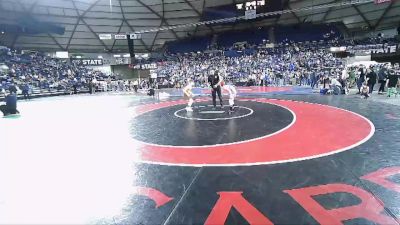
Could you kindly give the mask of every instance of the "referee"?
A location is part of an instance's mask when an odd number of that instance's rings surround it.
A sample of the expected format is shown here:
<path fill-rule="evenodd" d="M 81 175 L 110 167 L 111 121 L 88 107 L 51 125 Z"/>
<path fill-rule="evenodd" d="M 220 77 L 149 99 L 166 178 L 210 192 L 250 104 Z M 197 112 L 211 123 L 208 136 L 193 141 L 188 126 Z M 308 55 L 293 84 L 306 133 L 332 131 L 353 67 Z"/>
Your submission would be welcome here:
<path fill-rule="evenodd" d="M 220 101 L 221 108 L 223 108 L 223 103 L 221 91 L 221 82 L 223 81 L 222 77 L 218 74 L 218 71 L 215 71 L 214 74 L 209 75 L 208 78 L 208 82 L 209 82 L 212 89 L 212 93 L 213 103 L 214 108 L 216 108 L 216 95 L 217 93 Z"/>

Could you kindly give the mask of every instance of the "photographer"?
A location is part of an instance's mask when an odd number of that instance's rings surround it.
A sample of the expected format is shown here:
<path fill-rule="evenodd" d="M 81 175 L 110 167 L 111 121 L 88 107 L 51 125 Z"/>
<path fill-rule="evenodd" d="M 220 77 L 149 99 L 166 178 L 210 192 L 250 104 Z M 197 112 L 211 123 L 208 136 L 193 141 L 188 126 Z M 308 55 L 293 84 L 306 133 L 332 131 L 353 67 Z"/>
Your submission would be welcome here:
<path fill-rule="evenodd" d="M 14 89 L 10 89 L 9 92 L 10 92 L 5 98 L 6 105 L 0 105 L 0 111 L 4 114 L 2 115 L 6 116 L 14 114 L 19 114 L 19 112 L 17 109 L 17 98 L 16 93 L 12 90 Z"/>

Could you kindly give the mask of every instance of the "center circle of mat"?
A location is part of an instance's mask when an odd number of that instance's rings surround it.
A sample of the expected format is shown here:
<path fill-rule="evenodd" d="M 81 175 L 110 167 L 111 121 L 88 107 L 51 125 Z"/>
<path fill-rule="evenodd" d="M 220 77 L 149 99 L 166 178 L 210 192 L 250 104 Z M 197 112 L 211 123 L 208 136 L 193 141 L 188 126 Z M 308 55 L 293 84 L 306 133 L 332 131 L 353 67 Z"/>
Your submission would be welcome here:
<path fill-rule="evenodd" d="M 233 113 L 229 113 L 229 107 L 219 108 L 213 109 L 211 102 L 201 102 L 193 106 L 193 112 L 186 112 L 185 105 L 175 105 L 154 110 L 135 117 L 131 122 L 131 134 L 134 139 L 147 143 L 158 145 L 177 146 L 185 147 L 189 150 L 195 147 L 215 146 L 235 143 L 239 143 L 274 135 L 284 129 L 286 129 L 294 123 L 295 117 L 294 113 L 283 107 L 274 104 L 245 101 L 243 102 L 237 102 L 238 106 Z"/>
<path fill-rule="evenodd" d="M 216 121 L 236 119 L 244 118 L 253 114 L 254 112 L 255 111 L 250 108 L 241 106 L 235 106 L 235 108 L 234 112 L 230 113 L 225 109 L 221 109 L 217 110 L 215 107 L 215 109 L 210 106 L 195 106 L 193 111 L 191 112 L 187 112 L 186 108 L 180 109 L 179 108 L 176 112 L 175 110 L 174 116 L 175 116 L 182 119 L 202 121 Z"/>

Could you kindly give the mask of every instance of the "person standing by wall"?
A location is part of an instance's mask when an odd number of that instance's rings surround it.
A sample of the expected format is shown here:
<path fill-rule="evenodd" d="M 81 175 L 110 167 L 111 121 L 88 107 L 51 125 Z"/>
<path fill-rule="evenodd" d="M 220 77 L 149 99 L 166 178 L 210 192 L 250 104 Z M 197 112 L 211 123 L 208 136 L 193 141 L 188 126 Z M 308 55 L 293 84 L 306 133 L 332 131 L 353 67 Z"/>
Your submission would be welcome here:
<path fill-rule="evenodd" d="M 263 70 L 263 81 L 264 79 L 263 84 L 263 86 L 268 86 L 270 78 L 269 76 L 269 72 L 268 69 L 264 69 L 266 70 Z"/>
<path fill-rule="evenodd" d="M 24 83 L 24 85 L 22 87 L 22 93 L 24 97 L 25 100 L 29 100 L 30 99 L 30 95 L 29 94 L 30 88 L 28 83 Z"/>
<path fill-rule="evenodd" d="M 90 80 L 88 86 L 90 95 L 91 94 L 93 94 L 93 85 L 94 87 L 92 80 Z"/>
<path fill-rule="evenodd" d="M 318 83 L 317 75 L 315 70 L 312 70 L 310 74 L 311 84 L 312 89 L 314 89 L 314 88 L 316 85 L 318 89 L 317 81 Z"/>
<path fill-rule="evenodd" d="M 342 87 L 342 93 L 347 95 L 349 93 L 348 82 L 347 83 L 348 79 L 348 73 L 346 68 L 344 68 L 341 73 L 340 78 L 339 76 L 339 81 Z"/>
<path fill-rule="evenodd" d="M 378 92 L 378 94 L 383 94 L 386 82 L 386 81 L 388 74 L 387 64 L 385 64 L 385 65 L 381 67 L 378 73 L 378 82 L 380 85 Z"/>
<path fill-rule="evenodd" d="M 358 94 L 361 94 L 361 87 L 363 86 L 363 82 L 364 83 L 366 78 L 365 77 L 366 74 L 365 69 L 363 65 L 360 65 L 360 67 L 358 71 L 358 75 L 359 75 L 357 80 L 357 84 L 358 90 L 359 91 Z"/>
<path fill-rule="evenodd" d="M 349 73 L 348 84 L 349 88 L 352 88 L 355 84 L 356 80 L 356 76 L 355 73 L 356 73 L 354 68 L 349 68 Z"/>
<path fill-rule="evenodd" d="M 135 93 L 139 92 L 138 91 L 138 84 L 139 84 L 138 80 L 135 80 L 133 83 L 133 85 Z"/>
<path fill-rule="evenodd" d="M 387 97 L 391 97 L 393 95 L 397 96 L 398 94 L 396 88 L 398 84 L 399 78 L 400 76 L 397 75 L 395 69 L 394 71 L 393 69 L 389 71 L 389 74 L 386 83 L 387 89 L 388 87 L 387 93 Z"/>
<path fill-rule="evenodd" d="M 377 76 L 375 72 L 372 67 L 372 65 L 367 71 L 367 77 L 366 75 L 367 83 L 367 84 L 369 88 L 369 94 L 372 94 L 375 83 L 376 85 Z"/>

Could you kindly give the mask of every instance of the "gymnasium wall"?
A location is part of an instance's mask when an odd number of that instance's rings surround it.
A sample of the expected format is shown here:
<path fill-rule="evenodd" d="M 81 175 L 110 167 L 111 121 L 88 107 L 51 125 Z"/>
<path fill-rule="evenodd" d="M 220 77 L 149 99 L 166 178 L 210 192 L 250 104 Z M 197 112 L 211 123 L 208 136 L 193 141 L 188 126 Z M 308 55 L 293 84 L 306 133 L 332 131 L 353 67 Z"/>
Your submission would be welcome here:
<path fill-rule="evenodd" d="M 121 75 L 123 79 L 136 79 L 140 78 L 141 79 L 145 78 L 149 78 L 150 74 L 150 71 L 148 70 L 138 70 L 130 68 L 129 67 L 128 65 L 111 65 L 111 71 L 114 73 L 120 74 Z"/>

